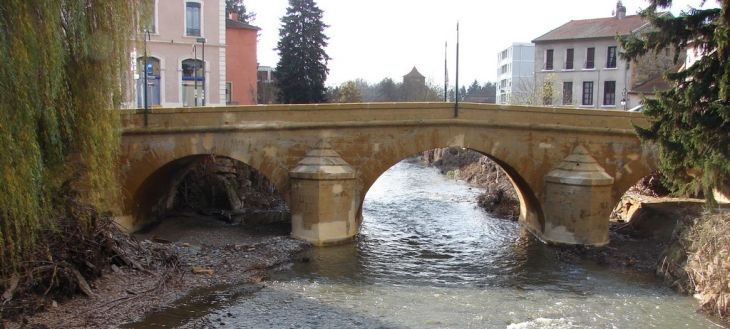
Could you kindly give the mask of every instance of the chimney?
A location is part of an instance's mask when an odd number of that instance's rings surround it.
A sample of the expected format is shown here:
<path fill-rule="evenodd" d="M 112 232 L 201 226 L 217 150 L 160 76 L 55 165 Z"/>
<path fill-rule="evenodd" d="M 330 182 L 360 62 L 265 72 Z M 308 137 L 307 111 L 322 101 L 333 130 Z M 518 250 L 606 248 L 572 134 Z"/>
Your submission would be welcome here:
<path fill-rule="evenodd" d="M 229 19 L 236 21 L 238 21 L 238 14 L 235 12 L 230 12 L 229 15 Z"/>
<path fill-rule="evenodd" d="M 625 18 L 626 14 L 626 7 L 622 5 L 622 1 L 618 1 L 616 7 L 616 12 L 615 17 L 620 20 L 621 19 Z"/>

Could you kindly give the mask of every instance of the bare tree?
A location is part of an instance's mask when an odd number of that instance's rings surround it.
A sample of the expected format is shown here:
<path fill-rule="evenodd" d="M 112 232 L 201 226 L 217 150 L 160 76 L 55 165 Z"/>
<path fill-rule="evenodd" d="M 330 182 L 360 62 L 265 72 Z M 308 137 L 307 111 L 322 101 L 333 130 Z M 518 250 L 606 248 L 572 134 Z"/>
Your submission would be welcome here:
<path fill-rule="evenodd" d="M 563 96 L 562 83 L 555 73 L 541 75 L 537 79 L 528 78 L 520 78 L 513 84 L 512 93 L 509 100 L 509 104 L 523 105 L 559 106 L 557 105 L 572 106 L 571 101 L 566 104 L 566 100 Z"/>

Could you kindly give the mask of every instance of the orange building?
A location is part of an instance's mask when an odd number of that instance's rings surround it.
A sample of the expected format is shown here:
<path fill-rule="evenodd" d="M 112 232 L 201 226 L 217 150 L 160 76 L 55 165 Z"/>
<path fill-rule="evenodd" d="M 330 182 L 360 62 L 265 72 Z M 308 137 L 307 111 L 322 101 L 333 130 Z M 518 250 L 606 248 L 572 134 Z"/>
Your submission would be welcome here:
<path fill-rule="evenodd" d="M 226 104 L 233 105 L 253 105 L 257 103 L 257 35 L 260 28 L 238 21 L 234 13 L 225 21 L 226 31 L 226 41 L 227 45 L 226 54 Z"/>

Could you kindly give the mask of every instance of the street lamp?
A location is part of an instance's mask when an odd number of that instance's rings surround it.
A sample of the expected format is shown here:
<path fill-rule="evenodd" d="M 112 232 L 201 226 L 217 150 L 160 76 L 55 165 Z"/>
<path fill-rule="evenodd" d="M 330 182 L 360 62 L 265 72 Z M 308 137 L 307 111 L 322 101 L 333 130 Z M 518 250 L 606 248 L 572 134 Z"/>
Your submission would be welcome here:
<path fill-rule="evenodd" d="M 620 102 L 624 110 L 628 109 L 627 108 L 626 103 L 627 105 L 626 97 L 627 91 L 625 87 L 622 92 L 622 98 Z"/>
<path fill-rule="evenodd" d="M 202 69 L 203 67 L 202 74 L 202 102 L 202 106 L 205 106 L 206 101 L 205 92 L 205 48 L 206 38 L 197 38 L 196 41 L 200 43 L 202 43 Z"/>
<path fill-rule="evenodd" d="M 192 46 L 192 50 L 194 57 L 193 67 L 194 79 L 194 94 L 193 92 L 194 98 L 194 106 L 198 106 L 198 101 L 197 80 L 197 55 L 196 46 L 194 43 Z"/>
<path fill-rule="evenodd" d="M 144 45 L 144 87 L 143 85 L 144 91 L 143 93 L 144 97 L 144 127 L 148 126 L 148 71 L 147 73 L 149 63 L 148 62 L 147 52 L 146 47 L 146 41 L 151 38 L 149 29 L 145 29 L 143 37 Z"/>

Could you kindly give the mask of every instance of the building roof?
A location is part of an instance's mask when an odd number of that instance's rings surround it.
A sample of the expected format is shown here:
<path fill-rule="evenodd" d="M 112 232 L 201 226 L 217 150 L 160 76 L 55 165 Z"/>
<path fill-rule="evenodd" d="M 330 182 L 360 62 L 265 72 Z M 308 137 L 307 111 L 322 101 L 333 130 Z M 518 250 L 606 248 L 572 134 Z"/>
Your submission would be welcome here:
<path fill-rule="evenodd" d="M 533 40 L 532 43 L 539 42 L 562 40 L 615 37 L 617 35 L 627 35 L 637 30 L 647 24 L 639 15 L 631 15 L 620 19 L 613 17 L 579 20 L 573 20 Z"/>
<path fill-rule="evenodd" d="M 235 20 L 230 19 L 226 19 L 225 26 L 227 28 L 247 29 L 252 30 L 257 30 L 255 31 L 261 30 L 260 28 L 246 23 Z"/>
<path fill-rule="evenodd" d="M 668 82 L 664 78 L 664 74 L 662 74 L 648 81 L 633 88 L 629 92 L 629 94 L 654 94 L 659 91 L 666 91 L 672 88 Z M 667 71 L 670 72 L 678 72 L 684 64 L 680 64 Z"/>
<path fill-rule="evenodd" d="M 414 66 L 412 70 L 407 74 L 402 77 L 407 78 L 425 78 L 425 76 L 424 76 L 418 72 L 415 66 Z"/>

